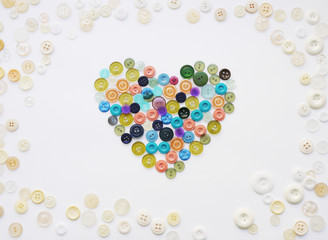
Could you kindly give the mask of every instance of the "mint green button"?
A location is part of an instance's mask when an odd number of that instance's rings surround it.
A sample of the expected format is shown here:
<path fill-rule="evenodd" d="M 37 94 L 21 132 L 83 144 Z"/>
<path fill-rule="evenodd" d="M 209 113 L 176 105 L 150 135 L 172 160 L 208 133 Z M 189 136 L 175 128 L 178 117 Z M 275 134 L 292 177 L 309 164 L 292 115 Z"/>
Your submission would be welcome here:
<path fill-rule="evenodd" d="M 131 58 L 127 58 L 124 62 L 124 66 L 128 69 L 130 69 L 134 67 L 135 65 L 135 61 Z"/>
<path fill-rule="evenodd" d="M 200 137 L 200 142 L 204 145 L 206 145 L 210 143 L 211 139 L 210 135 L 208 134 L 206 134 Z"/>
<path fill-rule="evenodd" d="M 229 114 L 233 112 L 234 110 L 234 105 L 231 103 L 226 103 L 223 108 L 225 112 Z"/>
<path fill-rule="evenodd" d="M 202 61 L 197 61 L 194 65 L 195 70 L 199 72 L 204 70 L 205 68 L 205 63 Z"/>
<path fill-rule="evenodd" d="M 124 134 L 125 132 L 125 127 L 122 125 L 117 125 L 116 127 L 115 125 L 114 132 L 117 136 L 120 136 Z"/>
<path fill-rule="evenodd" d="M 158 80 L 155 78 L 151 78 L 150 80 L 149 78 L 149 82 L 148 85 L 152 88 L 156 87 L 157 85 L 158 87 Z"/>
<path fill-rule="evenodd" d="M 211 75 L 209 78 L 210 83 L 214 85 L 218 84 L 220 81 L 220 79 L 218 75 Z"/>

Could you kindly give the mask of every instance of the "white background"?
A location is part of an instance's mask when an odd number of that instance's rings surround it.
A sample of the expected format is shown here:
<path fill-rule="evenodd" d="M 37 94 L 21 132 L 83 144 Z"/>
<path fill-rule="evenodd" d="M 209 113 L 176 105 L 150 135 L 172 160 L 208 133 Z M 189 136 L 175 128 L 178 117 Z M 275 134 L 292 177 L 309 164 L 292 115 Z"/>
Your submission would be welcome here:
<path fill-rule="evenodd" d="M 39 212 L 47 209 L 42 205 L 36 205 L 31 202 L 29 212 L 19 216 L 14 210 L 14 203 L 18 198 L 18 192 L 0 194 L 0 204 L 5 207 L 5 215 L 0 221 L 0 239 L 9 239 L 7 227 L 14 221 L 21 222 L 25 230 L 20 239 L 101 239 L 97 234 L 97 226 L 102 223 L 100 217 L 103 210 L 108 208 L 113 209 L 114 201 L 122 196 L 131 202 L 131 211 L 126 217 L 118 217 L 109 225 L 112 232 L 108 239 L 166 239 L 151 233 L 150 227 L 140 227 L 134 219 L 139 209 L 147 209 L 155 217 L 165 218 L 170 211 L 178 211 L 182 217 L 182 222 L 176 229 L 182 239 L 192 239 L 191 230 L 198 225 L 206 227 L 209 239 L 282 239 L 283 230 L 292 227 L 296 220 L 302 219 L 308 222 L 308 218 L 303 215 L 300 204 L 294 206 L 287 204 L 279 227 L 272 227 L 269 222 L 270 210 L 262 201 L 262 197 L 253 191 L 250 184 L 251 177 L 257 170 L 268 170 L 275 178 L 275 187 L 272 193 L 276 198 L 284 200 L 283 192 L 288 183 L 292 183 L 291 170 L 298 165 L 309 169 L 315 160 L 327 161 L 327 157 L 314 152 L 309 155 L 302 154 L 297 147 L 301 138 L 310 137 L 314 142 L 327 137 L 328 129 L 322 122 L 319 134 L 310 134 L 305 129 L 305 121 L 312 117 L 317 118 L 320 111 L 313 111 L 306 119 L 299 116 L 296 110 L 298 104 L 303 103 L 310 86 L 305 87 L 299 84 L 298 77 L 301 73 L 315 74 L 315 58 L 307 55 L 307 63 L 302 67 L 293 67 L 289 57 L 270 41 L 270 34 L 275 29 L 282 29 L 288 38 L 296 40 L 298 50 L 303 50 L 303 42 L 295 37 L 295 27 L 303 26 L 312 34 L 315 28 L 304 21 L 296 22 L 290 18 L 290 9 L 299 6 L 304 10 L 317 9 L 323 21 L 327 22 L 328 3 L 324 0 L 293 1 L 277 0 L 273 3 L 275 9 L 282 8 L 288 13 L 285 23 L 278 23 L 271 16 L 269 29 L 259 33 L 253 26 L 258 13 L 240 18 L 234 17 L 233 8 L 244 1 L 213 1 L 213 8 L 209 14 L 202 13 L 200 21 L 193 26 L 185 20 L 185 12 L 192 7 L 198 7 L 199 1 L 184 1 L 180 9 L 171 11 L 163 0 L 164 9 L 159 13 L 153 12 L 153 20 L 145 26 L 137 22 L 135 1 L 125 1 L 124 5 L 129 11 L 129 17 L 122 22 L 111 16 L 107 19 L 101 18 L 95 21 L 93 30 L 88 33 L 78 32 L 78 37 L 72 41 L 67 40 L 64 35 L 42 34 L 40 30 L 30 35 L 29 41 L 32 47 L 32 54 L 26 58 L 38 63 L 42 57 L 38 45 L 45 40 L 51 40 L 55 45 L 55 51 L 51 56 L 52 62 L 45 75 L 32 74 L 35 84 L 29 92 L 22 92 L 17 84 L 5 79 L 8 84 L 8 92 L 0 97 L 5 108 L 0 118 L 2 123 L 10 117 L 19 119 L 19 129 L 5 137 L 7 151 L 21 159 L 21 167 L 15 172 L 5 171 L 0 181 L 15 180 L 20 187 L 27 186 L 33 189 L 42 189 L 46 194 L 55 196 L 58 203 L 52 211 L 54 222 L 47 230 L 37 225 L 36 219 Z M 186 170 L 171 181 L 154 169 L 148 170 L 143 167 L 140 158 L 133 155 L 129 146 L 123 145 L 107 122 L 108 115 L 100 112 L 95 101 L 93 84 L 100 69 L 108 67 L 111 62 L 117 60 L 122 62 L 127 57 L 145 61 L 146 65 L 153 65 L 157 71 L 179 76 L 179 70 L 182 65 L 202 60 L 207 64 L 215 63 L 221 68 L 226 67 L 231 70 L 233 79 L 237 80 L 235 111 L 222 122 L 222 130 L 205 149 L 199 157 L 192 157 L 186 164 Z M 50 14 L 50 23 L 59 22 L 65 30 L 69 25 L 78 28 L 78 16 L 71 0 L 72 14 L 66 21 L 56 17 L 57 1 L 43 0 L 38 6 L 31 6 L 29 11 L 15 20 L 9 19 L 7 9 L 0 8 L 1 21 L 5 22 L 5 29 L 0 35 L 12 53 L 11 61 L 1 64 L 7 71 L 11 68 L 20 68 L 23 59 L 15 54 L 14 28 L 23 26 L 28 17 L 38 17 L 43 10 Z M 99 219 L 96 225 L 90 228 L 84 227 L 80 221 L 70 222 L 65 215 L 66 208 L 74 203 L 84 212 L 83 197 L 90 192 L 98 193 L 101 203 L 95 211 Z M 252 236 L 236 227 L 233 222 L 233 211 L 240 207 L 248 207 L 253 211 L 259 230 L 257 235 Z M 305 200 L 314 200 L 319 206 L 319 213 L 328 222 L 328 210 L 327 197 L 319 199 L 314 192 L 305 191 Z M 126 237 L 118 233 L 117 224 L 121 218 L 132 222 L 132 230 Z M 223 6 L 229 13 L 225 22 L 217 22 L 213 16 L 213 10 Z M 28 138 L 32 145 L 31 150 L 23 154 L 17 150 L 17 142 L 23 138 Z M 63 237 L 56 236 L 54 229 L 58 222 L 68 223 L 68 234 Z M 308 232 L 304 239 L 327 239 L 328 232 L 327 228 L 321 233 Z M 25 107 L 23 101 L 28 94 L 36 98 L 36 104 L 31 108 Z M 327 182 L 327 172 L 317 180 Z"/>

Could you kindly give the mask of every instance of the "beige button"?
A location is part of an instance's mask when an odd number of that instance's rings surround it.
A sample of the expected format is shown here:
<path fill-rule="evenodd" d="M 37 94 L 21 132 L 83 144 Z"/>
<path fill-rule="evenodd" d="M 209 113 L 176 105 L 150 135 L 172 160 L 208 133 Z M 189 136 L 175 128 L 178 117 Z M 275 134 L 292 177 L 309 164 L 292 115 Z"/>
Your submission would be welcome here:
<path fill-rule="evenodd" d="M 21 199 L 26 201 L 30 199 L 32 194 L 31 190 L 29 188 L 25 187 L 24 187 L 20 189 L 19 194 L 19 195 Z"/>
<path fill-rule="evenodd" d="M 13 156 L 12 156 L 8 158 L 6 162 L 7 167 L 8 169 L 13 171 L 14 170 L 18 169 L 19 165 L 20 167 L 20 162 L 18 158 Z"/>
<path fill-rule="evenodd" d="M 102 220 L 105 222 L 109 223 L 113 221 L 115 216 L 114 217 L 114 213 L 110 210 L 105 210 L 102 214 Z"/>
<path fill-rule="evenodd" d="M 15 238 L 20 236 L 22 234 L 23 230 L 23 228 L 21 224 L 19 223 L 12 223 L 9 227 L 9 233 L 11 237 L 15 237 Z"/>
<path fill-rule="evenodd" d="M 0 205 L 0 218 L 3 217 L 4 213 L 4 209 L 3 206 Z"/>
<path fill-rule="evenodd" d="M 93 226 L 96 222 L 97 218 L 95 213 L 94 212 L 90 210 L 87 210 L 83 212 L 81 216 L 81 221 L 83 225 L 89 227 Z"/>
<path fill-rule="evenodd" d="M 270 208 L 271 212 L 277 215 L 279 215 L 283 213 L 285 209 L 285 207 L 283 203 L 284 202 L 278 201 L 280 200 L 276 200 L 272 202 L 270 206 Z"/>
<path fill-rule="evenodd" d="M 235 16 L 239 17 L 243 17 L 245 15 L 246 11 L 245 7 L 241 5 L 237 5 L 234 10 L 234 12 Z"/>
<path fill-rule="evenodd" d="M 305 73 L 301 75 L 299 79 L 299 82 L 303 85 L 307 85 L 311 83 L 311 76 L 307 73 Z"/>
<path fill-rule="evenodd" d="M 259 31 L 263 31 L 267 29 L 269 26 L 269 22 L 267 17 L 259 16 L 258 16 L 255 21 L 255 25 L 254 23 L 255 28 Z"/>
<path fill-rule="evenodd" d="M 173 9 L 177 9 L 181 6 L 182 2 L 182 0 L 168 0 L 167 3 L 169 7 L 169 8 Z"/>
<path fill-rule="evenodd" d="M 33 86 L 34 85 L 33 80 L 30 76 L 25 75 L 23 76 L 22 76 L 18 82 L 18 84 L 21 89 L 26 91 L 31 89 Z"/>
<path fill-rule="evenodd" d="M 130 232 L 131 230 L 131 226 L 129 222 L 125 220 L 123 220 L 119 222 L 118 227 L 118 231 L 123 234 L 126 234 Z"/>
<path fill-rule="evenodd" d="M 84 199 L 85 206 L 88 208 L 93 209 L 97 207 L 99 203 L 99 199 L 97 195 L 93 193 L 89 193 L 91 194 L 86 195 Z"/>
<path fill-rule="evenodd" d="M 109 236 L 110 232 L 110 229 L 107 225 L 103 224 L 101 225 L 99 225 L 98 228 L 97 233 L 98 231 L 98 235 L 105 238 L 105 237 Z"/>
<path fill-rule="evenodd" d="M 27 139 L 23 139 L 19 141 L 18 146 L 19 150 L 23 152 L 25 152 L 29 150 L 30 148 L 30 143 Z"/>
<path fill-rule="evenodd" d="M 5 72 L 3 68 L 1 66 L 0 69 L 0 79 L 1 79 L 5 76 Z"/>
<path fill-rule="evenodd" d="M 8 73 L 8 79 L 13 82 L 16 82 L 20 79 L 21 75 L 19 71 L 15 69 L 11 69 Z"/>
<path fill-rule="evenodd" d="M 288 39 L 286 40 L 282 43 L 282 48 L 283 52 L 287 54 L 291 54 L 296 50 L 296 46 L 295 42 L 294 42 L 291 40 Z"/>
<path fill-rule="evenodd" d="M 44 55 L 41 59 L 42 64 L 47 65 L 49 65 L 51 63 L 51 59 L 49 55 Z"/>
<path fill-rule="evenodd" d="M 56 205 L 56 201 L 55 197 L 51 196 L 47 196 L 44 201 L 44 205 L 48 208 L 54 208 Z"/>
<path fill-rule="evenodd" d="M 41 14 L 40 12 L 39 19 L 41 23 L 45 23 L 49 21 L 50 17 L 48 13 L 46 12 L 42 12 Z"/>
<path fill-rule="evenodd" d="M 151 12 L 147 9 L 140 9 L 137 14 L 138 20 L 141 23 L 145 24 L 149 22 L 150 22 L 150 21 L 152 17 Z"/>
<path fill-rule="evenodd" d="M 262 15 L 264 17 L 269 17 L 271 16 L 273 12 L 273 8 L 271 4 L 267 3 L 264 3 L 260 5 L 259 11 L 260 15 Z"/>
<path fill-rule="evenodd" d="M 40 226 L 45 227 L 49 227 L 52 223 L 52 218 L 53 220 L 51 213 L 47 211 L 44 211 L 40 212 L 37 218 L 37 221 Z"/>
<path fill-rule="evenodd" d="M 17 120 L 15 119 L 8 119 L 6 122 L 6 128 L 7 130 L 12 132 L 13 131 L 17 130 L 19 124 Z"/>
<path fill-rule="evenodd" d="M 86 14 L 87 14 L 87 17 L 93 20 L 95 20 L 99 18 L 99 12 L 98 8 L 90 8 L 92 9 L 88 10 Z"/>
<path fill-rule="evenodd" d="M 283 234 L 285 240 L 294 240 L 296 238 L 296 234 L 294 230 L 292 229 L 286 229 Z"/>
<path fill-rule="evenodd" d="M 158 219 L 154 219 L 151 225 L 151 229 L 154 234 L 159 235 L 164 233 L 166 229 L 166 225 L 164 221 L 164 220 L 157 218 Z"/>
<path fill-rule="evenodd" d="M 175 226 L 179 224 L 181 220 L 181 218 L 178 212 L 171 212 L 167 217 L 167 221 L 171 226 Z"/>
<path fill-rule="evenodd" d="M 1 0 L 2 6 L 6 8 L 10 8 L 14 7 L 15 3 L 16 0 Z"/>
<path fill-rule="evenodd" d="M 39 204 L 43 202 L 44 200 L 44 195 L 42 191 L 40 190 L 36 190 L 32 192 L 31 197 L 32 202 L 37 203 L 35 204 Z"/>
<path fill-rule="evenodd" d="M 294 225 L 294 229 L 295 233 L 299 236 L 301 236 L 305 235 L 308 231 L 308 226 L 305 222 L 300 220 L 301 221 L 297 221 Z"/>
<path fill-rule="evenodd" d="M 108 5 L 102 5 L 100 9 L 100 15 L 103 17 L 109 17 L 111 15 L 112 11 L 111 7 Z"/>
<path fill-rule="evenodd" d="M 304 53 L 299 51 L 295 51 L 292 55 L 291 57 L 291 61 L 293 65 L 298 66 L 300 66 L 304 64 L 305 62 L 305 60 L 306 58 Z"/>
<path fill-rule="evenodd" d="M 300 142 L 299 149 L 300 147 L 301 152 L 306 153 L 304 154 L 308 154 L 312 152 L 313 152 L 314 148 L 314 144 L 313 144 L 312 140 L 308 139 L 302 139 Z"/>
<path fill-rule="evenodd" d="M 256 224 L 252 224 L 248 229 L 248 232 L 253 235 L 257 233 L 258 231 L 258 226 Z"/>
<path fill-rule="evenodd" d="M 306 201 L 305 203 L 304 201 L 303 207 L 302 207 L 304 215 L 309 217 L 313 216 L 317 213 L 318 209 L 318 207 L 316 203 L 312 201 Z"/>
<path fill-rule="evenodd" d="M 77 220 L 80 216 L 80 211 L 78 207 L 74 206 L 70 206 L 66 211 L 66 215 L 68 219 L 73 220 Z"/>
<path fill-rule="evenodd" d="M 218 21 L 224 21 L 226 19 L 227 15 L 227 14 L 226 10 L 222 8 L 219 8 L 215 10 L 214 15 L 215 19 Z"/>
<path fill-rule="evenodd" d="M 16 0 L 15 4 L 15 8 L 18 13 L 25 13 L 29 8 L 30 3 L 29 0 Z"/>
<path fill-rule="evenodd" d="M 128 200 L 124 199 L 118 199 L 115 203 L 114 207 L 117 214 L 120 215 L 125 215 L 129 212 L 130 208 L 130 204 L 129 204 Z"/>
<path fill-rule="evenodd" d="M 317 196 L 322 197 L 326 196 L 328 192 L 328 189 L 327 184 L 326 184 L 322 182 L 319 183 L 318 182 L 314 188 L 315 192 Z"/>
<path fill-rule="evenodd" d="M 22 71 L 27 74 L 29 74 L 33 73 L 34 69 L 35 71 L 35 66 L 33 62 L 34 61 L 29 60 L 25 60 L 22 64 Z"/>
<path fill-rule="evenodd" d="M 52 42 L 48 41 L 43 41 L 45 42 L 42 42 L 40 47 L 41 53 L 46 54 L 44 55 L 48 55 L 51 54 L 54 50 L 54 44 Z"/>
<path fill-rule="evenodd" d="M 280 217 L 277 215 L 272 215 L 270 218 L 270 222 L 272 226 L 278 226 L 280 223 Z"/>
<path fill-rule="evenodd" d="M 302 9 L 297 7 L 297 8 L 292 9 L 291 14 L 292 18 L 296 21 L 298 21 L 302 19 L 304 15 L 304 13 Z"/>
<path fill-rule="evenodd" d="M 6 163 L 7 160 L 9 156 L 8 155 L 6 151 L 4 150 L 0 150 L 0 164 L 2 164 Z"/>
<path fill-rule="evenodd" d="M 254 1 L 250 1 L 246 3 L 245 7 L 247 12 L 251 13 L 255 13 L 258 9 L 258 4 Z"/>
<path fill-rule="evenodd" d="M 27 201 L 21 199 L 19 200 L 15 203 L 15 211 L 20 214 L 21 214 L 25 213 L 28 209 L 28 205 Z"/>
<path fill-rule="evenodd" d="M 197 9 L 189 9 L 186 14 L 186 18 L 189 23 L 195 23 L 199 21 L 200 17 L 200 11 Z"/>
<path fill-rule="evenodd" d="M 2 194 L 5 190 L 5 185 L 4 184 L 0 182 L 0 194 Z"/>
<path fill-rule="evenodd" d="M 38 23 L 37 19 L 33 18 L 28 18 L 25 23 L 25 27 L 28 31 L 33 32 L 38 29 L 38 27 L 39 23 Z"/>
<path fill-rule="evenodd" d="M 69 6 L 67 5 L 69 4 L 63 3 L 62 3 L 58 5 L 57 8 L 57 15 L 61 18 L 66 18 L 70 16 L 71 12 L 71 10 Z"/>
<path fill-rule="evenodd" d="M 83 18 L 85 19 L 81 19 L 80 22 L 80 26 L 81 30 L 85 32 L 89 32 L 93 27 L 93 20 L 89 18 Z"/>
<path fill-rule="evenodd" d="M 283 9 L 279 9 L 274 12 L 274 17 L 277 22 L 284 22 L 286 17 L 286 13 Z"/>

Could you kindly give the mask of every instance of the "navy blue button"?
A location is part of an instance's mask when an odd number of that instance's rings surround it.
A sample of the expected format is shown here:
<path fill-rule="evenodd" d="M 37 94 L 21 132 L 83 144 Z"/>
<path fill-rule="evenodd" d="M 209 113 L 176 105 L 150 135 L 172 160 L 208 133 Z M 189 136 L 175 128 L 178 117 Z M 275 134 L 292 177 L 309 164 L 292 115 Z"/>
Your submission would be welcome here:
<path fill-rule="evenodd" d="M 130 106 L 130 112 L 133 113 L 138 113 L 140 110 L 140 105 L 137 103 L 132 103 Z"/>
<path fill-rule="evenodd" d="M 176 94 L 176 101 L 180 103 L 181 103 L 185 102 L 186 98 L 186 94 L 182 92 L 180 92 Z"/>
<path fill-rule="evenodd" d="M 174 134 L 172 129 L 167 127 L 166 127 L 161 130 L 159 136 L 160 134 L 160 139 L 163 141 L 169 141 L 173 138 Z"/>
<path fill-rule="evenodd" d="M 172 115 L 169 113 L 164 114 L 166 115 L 161 116 L 161 121 L 165 124 L 170 124 L 172 120 Z"/>
<path fill-rule="evenodd" d="M 149 130 L 146 134 L 146 139 L 150 142 L 155 142 L 158 138 L 158 133 L 154 130 Z"/>
<path fill-rule="evenodd" d="M 133 137 L 137 138 L 141 137 L 144 133 L 144 129 L 141 125 L 137 124 L 135 124 L 131 126 L 130 129 L 130 133 Z"/>
<path fill-rule="evenodd" d="M 178 114 L 181 119 L 185 119 L 189 117 L 190 115 L 190 111 L 189 109 L 185 107 L 181 107 L 178 112 Z"/>
<path fill-rule="evenodd" d="M 124 133 L 121 137 L 121 141 L 125 144 L 127 144 L 131 142 L 132 140 L 132 136 L 128 133 Z"/>
<path fill-rule="evenodd" d="M 163 122 L 159 120 L 155 120 L 152 125 L 153 129 L 157 131 L 161 130 L 163 127 Z"/>
<path fill-rule="evenodd" d="M 110 103 L 104 100 L 100 102 L 99 105 L 99 110 L 102 112 L 108 112 L 110 109 Z"/>
<path fill-rule="evenodd" d="M 141 76 L 140 78 L 139 76 L 138 83 L 141 87 L 144 87 L 148 85 L 149 81 L 147 77 L 145 76 Z"/>

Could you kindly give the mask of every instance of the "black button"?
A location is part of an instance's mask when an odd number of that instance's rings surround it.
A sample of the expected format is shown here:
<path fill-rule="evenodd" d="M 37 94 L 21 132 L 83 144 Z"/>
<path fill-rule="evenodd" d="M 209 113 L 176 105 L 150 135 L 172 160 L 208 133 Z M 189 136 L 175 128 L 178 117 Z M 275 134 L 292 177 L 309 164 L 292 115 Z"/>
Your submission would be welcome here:
<path fill-rule="evenodd" d="M 141 76 L 140 78 L 139 76 L 138 83 L 141 87 L 144 87 L 148 85 L 149 81 L 147 77 L 145 76 Z"/>
<path fill-rule="evenodd" d="M 186 94 L 182 92 L 178 92 L 180 93 L 177 93 L 176 97 L 176 101 L 180 103 L 181 103 L 185 102 L 186 98 Z"/>
<path fill-rule="evenodd" d="M 127 144 L 131 142 L 132 140 L 132 136 L 128 133 L 124 133 L 121 137 L 121 141 L 125 144 Z"/>
<path fill-rule="evenodd" d="M 130 133 L 132 136 L 133 137 L 137 138 L 141 137 L 144 133 L 144 129 L 141 125 L 137 124 L 135 124 L 131 126 L 130 129 Z"/>
<path fill-rule="evenodd" d="M 140 105 L 137 103 L 132 103 L 130 106 L 130 112 L 133 113 L 138 113 L 140 110 Z"/>
<path fill-rule="evenodd" d="M 161 130 L 163 127 L 163 122 L 159 120 L 155 120 L 152 125 L 153 129 L 157 131 Z"/>
<path fill-rule="evenodd" d="M 112 117 L 111 115 L 108 119 L 108 123 L 111 125 L 116 125 L 118 121 L 117 117 L 112 115 Z"/>
<path fill-rule="evenodd" d="M 181 119 L 185 119 L 189 117 L 190 115 L 190 110 L 186 107 L 181 107 L 178 112 L 178 114 Z"/>
<path fill-rule="evenodd" d="M 219 75 L 220 79 L 224 80 L 228 80 L 231 76 L 231 74 L 230 70 L 226 69 L 222 69 L 219 73 Z"/>
<path fill-rule="evenodd" d="M 167 127 L 166 127 L 162 129 L 161 130 L 159 135 L 161 140 L 164 141 L 169 141 L 173 138 L 174 134 L 172 129 Z"/>

